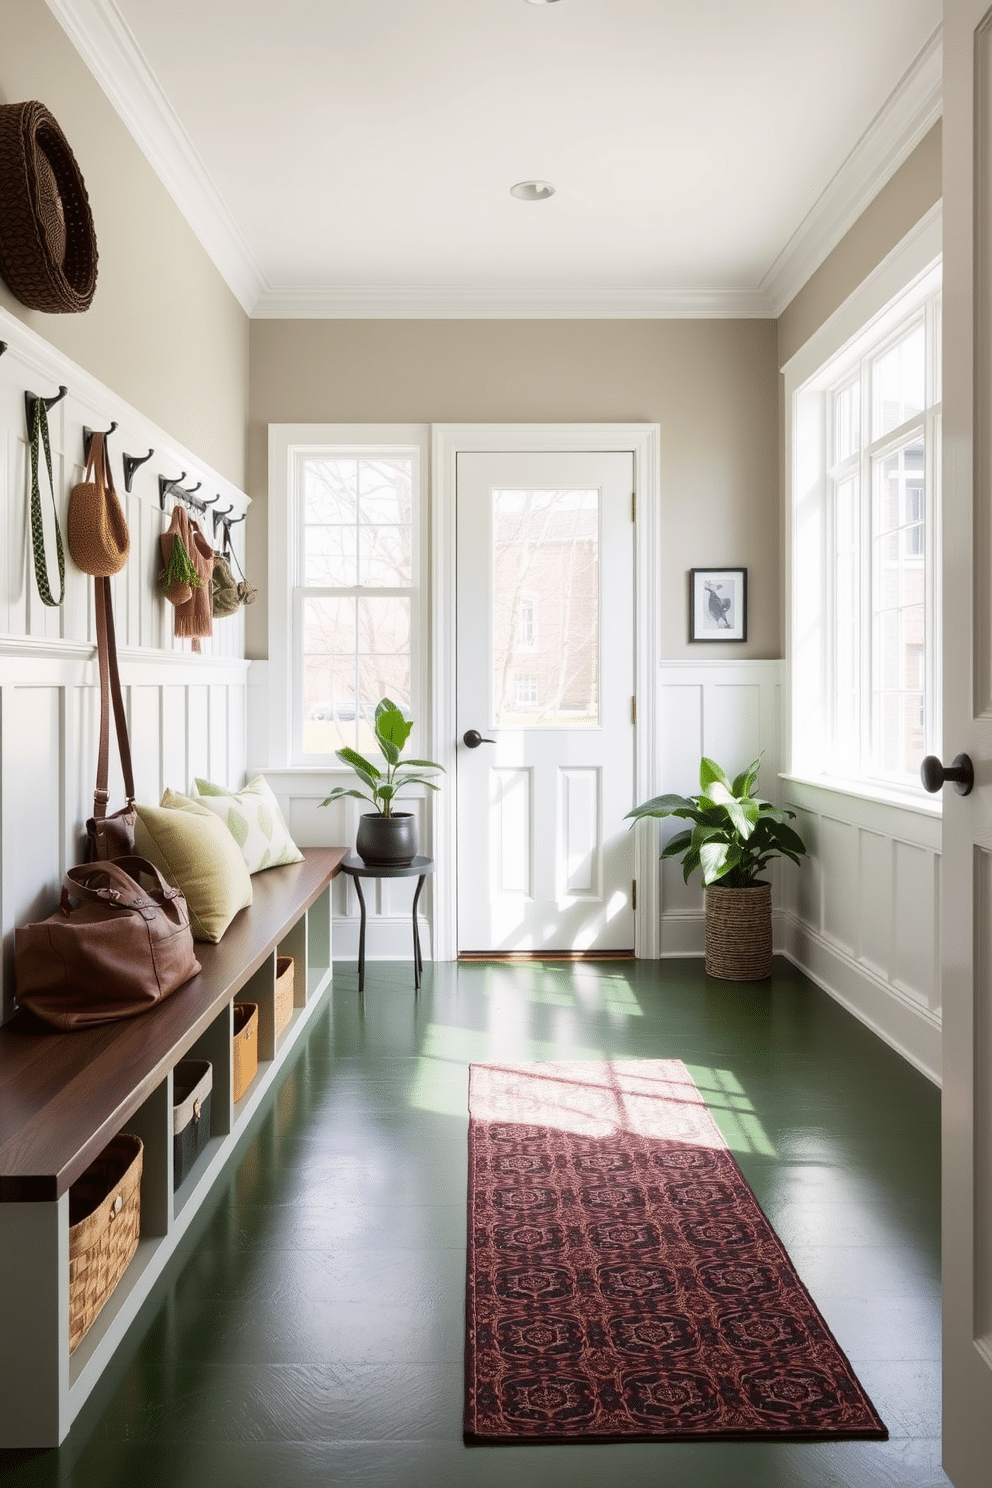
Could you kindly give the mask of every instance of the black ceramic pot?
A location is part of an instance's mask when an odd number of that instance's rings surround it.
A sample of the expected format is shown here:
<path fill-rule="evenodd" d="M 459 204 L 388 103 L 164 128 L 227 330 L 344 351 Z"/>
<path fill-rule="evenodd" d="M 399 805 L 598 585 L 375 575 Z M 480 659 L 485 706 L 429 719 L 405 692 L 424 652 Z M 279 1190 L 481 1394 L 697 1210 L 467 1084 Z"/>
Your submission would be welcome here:
<path fill-rule="evenodd" d="M 375 813 L 361 815 L 356 838 L 356 852 L 368 866 L 398 867 L 411 865 L 417 851 L 416 818 L 410 813 L 399 813 L 387 818 Z"/>

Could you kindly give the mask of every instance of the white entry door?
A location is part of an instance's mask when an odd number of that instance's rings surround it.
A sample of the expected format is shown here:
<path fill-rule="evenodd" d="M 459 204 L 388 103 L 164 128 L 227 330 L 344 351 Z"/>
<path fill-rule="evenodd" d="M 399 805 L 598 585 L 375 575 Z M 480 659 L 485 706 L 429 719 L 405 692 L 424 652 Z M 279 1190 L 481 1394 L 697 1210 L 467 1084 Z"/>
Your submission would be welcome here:
<path fill-rule="evenodd" d="M 992 297 L 992 17 L 987 0 L 945 0 L 943 39 L 944 90 L 943 256 L 943 557 L 944 761 L 965 752 L 973 761 L 977 784 L 968 796 L 946 784 L 943 791 L 942 906 L 943 1462 L 956 1488 L 987 1488 L 992 1472 L 992 564 Z"/>
<path fill-rule="evenodd" d="M 629 453 L 461 453 L 457 461 L 457 778 L 458 944 L 459 952 L 627 952 L 635 947 L 632 896 L 634 841 L 624 817 L 634 803 L 634 583 L 633 456 Z"/>

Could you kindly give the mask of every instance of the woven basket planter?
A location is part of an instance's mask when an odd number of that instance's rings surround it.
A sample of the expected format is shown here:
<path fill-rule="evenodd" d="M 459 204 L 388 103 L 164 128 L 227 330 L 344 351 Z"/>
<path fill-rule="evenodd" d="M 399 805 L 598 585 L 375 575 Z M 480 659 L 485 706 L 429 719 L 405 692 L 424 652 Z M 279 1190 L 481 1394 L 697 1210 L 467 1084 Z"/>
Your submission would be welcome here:
<path fill-rule="evenodd" d="M 770 884 L 760 884 L 747 888 L 734 888 L 713 884 L 706 891 L 705 946 L 705 968 L 707 975 L 724 980 L 739 981 L 765 980 L 771 976 L 772 956 L 771 889 Z"/>
<path fill-rule="evenodd" d="M 69 1344 L 71 1353 L 86 1334 L 116 1286 L 137 1250 L 140 1225 L 140 1188 L 143 1148 L 140 1138 L 122 1133 L 115 1137 L 69 1190 Z"/>

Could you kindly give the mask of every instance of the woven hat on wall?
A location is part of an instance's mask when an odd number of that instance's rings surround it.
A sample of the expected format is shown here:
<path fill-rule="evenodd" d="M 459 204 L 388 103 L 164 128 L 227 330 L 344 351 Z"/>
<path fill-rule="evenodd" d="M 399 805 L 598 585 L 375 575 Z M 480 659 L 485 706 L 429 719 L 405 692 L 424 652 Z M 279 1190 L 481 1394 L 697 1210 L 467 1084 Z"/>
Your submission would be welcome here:
<path fill-rule="evenodd" d="M 55 118 L 40 101 L 0 105 L 0 274 L 14 295 L 27 306 L 50 313 L 84 312 L 93 300 L 97 275 L 97 244 L 87 193 L 77 162 Z"/>

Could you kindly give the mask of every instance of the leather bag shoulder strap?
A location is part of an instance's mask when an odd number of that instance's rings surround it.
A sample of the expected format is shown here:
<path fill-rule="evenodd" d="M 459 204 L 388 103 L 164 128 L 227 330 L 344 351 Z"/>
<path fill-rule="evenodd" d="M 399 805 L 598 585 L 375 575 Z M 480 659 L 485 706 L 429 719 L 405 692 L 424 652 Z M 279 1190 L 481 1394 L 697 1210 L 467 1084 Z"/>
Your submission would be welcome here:
<path fill-rule="evenodd" d="M 94 592 L 101 699 L 100 728 L 96 783 L 94 795 L 94 817 L 98 820 L 105 818 L 108 799 L 109 749 L 109 712 L 113 707 L 127 806 L 133 805 L 135 795 L 132 762 L 126 718 L 120 684 L 110 582 L 109 578 L 97 576 L 94 580 Z"/>

